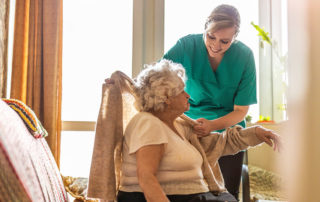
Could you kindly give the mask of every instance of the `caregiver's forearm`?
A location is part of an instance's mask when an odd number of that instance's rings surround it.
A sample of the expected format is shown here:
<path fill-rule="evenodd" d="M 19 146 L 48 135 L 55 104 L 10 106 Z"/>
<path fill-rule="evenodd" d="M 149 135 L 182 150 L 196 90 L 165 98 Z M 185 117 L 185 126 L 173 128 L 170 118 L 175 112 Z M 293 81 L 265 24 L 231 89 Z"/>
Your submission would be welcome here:
<path fill-rule="evenodd" d="M 248 111 L 248 110 L 239 109 L 235 109 L 235 110 L 226 115 L 214 120 L 210 120 L 210 125 L 211 131 L 219 130 L 227 128 L 236 124 L 242 121 L 245 117 Z"/>

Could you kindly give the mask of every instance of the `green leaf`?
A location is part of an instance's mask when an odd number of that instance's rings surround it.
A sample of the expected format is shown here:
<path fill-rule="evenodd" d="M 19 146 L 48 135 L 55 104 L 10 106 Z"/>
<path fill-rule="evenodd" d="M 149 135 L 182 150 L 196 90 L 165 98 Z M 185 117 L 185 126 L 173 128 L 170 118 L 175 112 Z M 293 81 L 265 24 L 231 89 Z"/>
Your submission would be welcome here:
<path fill-rule="evenodd" d="M 271 46 L 272 44 L 272 43 L 269 36 L 268 37 L 269 33 L 264 30 L 264 28 L 262 28 L 252 22 L 251 21 L 251 25 L 258 31 L 258 36 L 260 36 L 262 40 L 270 44 Z"/>

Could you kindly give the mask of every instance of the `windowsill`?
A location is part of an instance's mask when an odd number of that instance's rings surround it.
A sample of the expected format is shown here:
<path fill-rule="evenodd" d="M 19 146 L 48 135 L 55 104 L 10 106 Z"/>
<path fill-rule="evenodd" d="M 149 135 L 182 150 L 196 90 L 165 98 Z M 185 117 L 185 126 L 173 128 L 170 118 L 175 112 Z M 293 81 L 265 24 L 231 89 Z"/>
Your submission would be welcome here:
<path fill-rule="evenodd" d="M 254 125 L 259 125 L 264 127 L 268 129 L 271 129 L 277 131 L 281 130 L 286 127 L 286 126 L 288 123 L 288 121 L 282 121 L 278 122 L 272 123 L 265 122 L 257 123 L 259 122 L 253 123 L 247 123 L 247 127 L 256 126 Z"/>

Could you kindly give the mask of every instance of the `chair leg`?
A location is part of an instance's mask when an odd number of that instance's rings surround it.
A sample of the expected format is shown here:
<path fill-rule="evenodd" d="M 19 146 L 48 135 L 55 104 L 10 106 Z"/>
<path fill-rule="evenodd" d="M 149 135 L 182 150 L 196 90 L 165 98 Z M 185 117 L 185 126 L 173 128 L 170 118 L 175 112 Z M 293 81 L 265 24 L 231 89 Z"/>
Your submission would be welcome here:
<path fill-rule="evenodd" d="M 242 201 L 245 202 L 250 202 L 250 188 L 249 179 L 248 162 L 248 155 L 247 151 L 245 151 L 244 158 L 244 163 L 242 167 L 242 176 L 241 174 L 242 180 Z"/>

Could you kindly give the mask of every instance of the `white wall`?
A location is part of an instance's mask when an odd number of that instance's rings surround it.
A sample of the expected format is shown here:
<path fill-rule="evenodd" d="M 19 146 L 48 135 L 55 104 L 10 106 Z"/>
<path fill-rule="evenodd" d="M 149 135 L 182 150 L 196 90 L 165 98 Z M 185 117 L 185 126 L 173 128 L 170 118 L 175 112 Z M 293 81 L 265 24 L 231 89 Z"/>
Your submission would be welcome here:
<path fill-rule="evenodd" d="M 279 167 L 283 168 L 284 174 L 287 176 L 285 185 L 288 189 L 291 202 L 314 202 L 319 201 L 320 173 L 320 122 L 319 118 L 320 110 L 320 42 L 319 38 L 320 34 L 320 0 L 288 0 L 289 55 L 289 95 L 288 104 L 290 124 L 285 133 L 287 149 L 284 153 L 285 162 L 279 162 Z"/>

